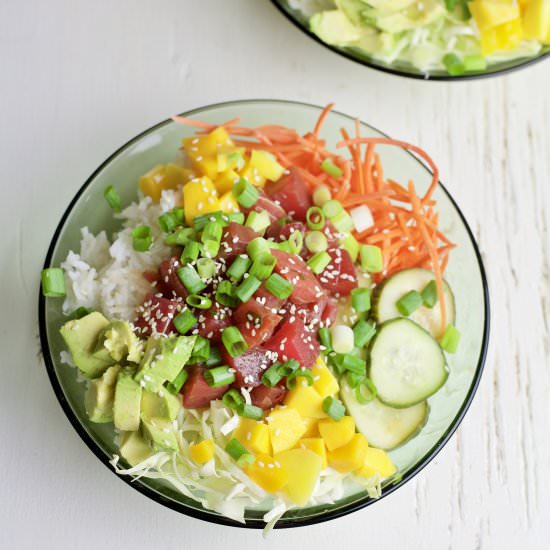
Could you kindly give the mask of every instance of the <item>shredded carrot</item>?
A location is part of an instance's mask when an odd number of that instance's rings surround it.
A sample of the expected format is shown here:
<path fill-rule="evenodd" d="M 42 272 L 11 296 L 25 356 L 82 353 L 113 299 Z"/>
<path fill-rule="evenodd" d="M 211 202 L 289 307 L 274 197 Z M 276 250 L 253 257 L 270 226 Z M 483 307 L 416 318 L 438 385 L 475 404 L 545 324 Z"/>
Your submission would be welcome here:
<path fill-rule="evenodd" d="M 329 103 L 322 111 L 316 123 L 313 132 L 313 133 L 317 137 L 319 133 L 324 122 L 328 115 L 334 107 L 334 103 Z"/>

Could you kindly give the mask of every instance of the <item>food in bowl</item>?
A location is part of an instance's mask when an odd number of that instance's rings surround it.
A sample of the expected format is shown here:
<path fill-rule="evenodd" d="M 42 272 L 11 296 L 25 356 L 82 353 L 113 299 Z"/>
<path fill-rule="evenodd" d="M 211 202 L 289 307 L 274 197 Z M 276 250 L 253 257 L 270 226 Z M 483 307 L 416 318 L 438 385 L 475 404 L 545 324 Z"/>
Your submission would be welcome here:
<path fill-rule="evenodd" d="M 236 119 L 217 126 L 175 116 L 176 122 L 197 127 L 197 135 L 183 139 L 181 155 L 171 163 L 152 167 L 139 181 L 139 200 L 123 208 L 115 183 L 104 190 L 105 199 L 123 225 L 110 241 L 104 231 L 95 236 L 83 227 L 80 251 L 71 251 L 60 267 L 49 267 L 42 272 L 42 290 L 47 297 L 63 298 L 67 320 L 59 328 L 67 347 L 62 359 L 78 369 L 86 383 L 85 406 L 90 422 L 112 424 L 119 451 L 111 463 L 119 474 L 160 479 L 207 508 L 241 523 L 248 508 L 265 510 L 265 521 L 270 527 L 289 509 L 336 501 L 349 483 L 379 497 L 382 483 L 399 475 L 389 453 L 420 430 L 429 413 L 426 400 L 444 385 L 448 375 L 445 354 L 456 352 L 460 334 L 454 324 L 456 308 L 452 290 L 442 277 L 454 244 L 439 230 L 434 193 L 439 174 L 431 158 L 418 147 L 386 138 L 361 137 L 359 121 L 353 138 L 344 130 L 338 147 L 349 151 L 349 158 L 328 149 L 320 134 L 330 106 L 326 107 L 312 131 L 301 137 L 295 130 L 275 124 L 252 128 L 239 127 Z M 385 177 L 376 148 L 380 145 L 404 147 L 422 158 L 434 172 L 428 191 L 419 197 L 412 181 L 405 186 Z"/>
<path fill-rule="evenodd" d="M 484 71 L 493 64 L 521 58 L 537 57 L 543 47 L 550 44 L 550 3 L 546 0 L 416 0 L 312 0 L 289 0 L 288 5 L 308 18 L 310 30 L 324 42 L 333 46 L 351 48 L 391 66 L 396 63 L 409 64 L 427 75 L 435 71 L 447 71 L 452 77 Z"/>

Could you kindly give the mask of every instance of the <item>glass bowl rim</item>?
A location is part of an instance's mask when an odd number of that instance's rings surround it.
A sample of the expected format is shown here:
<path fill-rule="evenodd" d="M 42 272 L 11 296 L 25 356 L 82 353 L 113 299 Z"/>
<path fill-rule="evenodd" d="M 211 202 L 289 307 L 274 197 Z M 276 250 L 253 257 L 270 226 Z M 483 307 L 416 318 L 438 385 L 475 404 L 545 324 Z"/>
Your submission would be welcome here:
<path fill-rule="evenodd" d="M 455 209 L 466 230 L 474 251 L 480 272 L 484 299 L 484 327 L 480 353 L 474 376 L 464 402 L 446 431 L 417 465 L 407 472 L 400 480 L 385 488 L 380 498 L 372 499 L 367 496 L 351 503 L 308 518 L 300 519 L 295 518 L 279 520 L 274 528 L 290 528 L 316 524 L 338 518 L 366 507 L 392 493 L 415 476 L 432 461 L 458 428 L 472 401 L 480 382 L 487 354 L 490 326 L 490 313 L 488 283 L 481 255 L 471 230 L 461 210 L 442 183 L 437 182 Z M 101 448 L 86 431 L 66 399 L 52 360 L 47 335 L 45 298 L 39 289 L 38 311 L 39 331 L 42 354 L 49 379 L 55 394 L 66 416 L 79 436 L 99 460 L 117 477 L 139 492 L 156 502 L 185 515 L 213 523 L 235 527 L 261 529 L 266 525 L 260 519 L 247 519 L 245 525 L 220 515 L 214 515 L 207 511 L 191 508 L 185 504 L 168 498 L 138 481 L 133 483 L 133 478 L 116 474 Z M 146 136 L 167 125 L 173 123 L 172 119 L 166 119 L 145 130 L 129 140 L 113 153 L 94 170 L 77 192 L 66 208 L 55 230 L 49 246 L 44 263 L 44 268 L 49 267 L 61 232 L 69 215 L 85 190 L 90 186 L 100 172 L 128 148 Z M 215 103 L 192 109 L 180 114 L 186 118 L 209 109 L 247 104 L 277 104 L 311 108 L 322 110 L 321 106 L 299 101 L 272 99 L 246 99 Z M 353 117 L 334 109 L 332 112 L 353 121 Z M 413 158 L 430 174 L 430 170 L 407 150 L 406 152 Z M 387 138 L 388 136 L 369 124 L 365 124 Z"/>
<path fill-rule="evenodd" d="M 279 11 L 288 20 L 301 31 L 323 47 L 357 64 L 388 74 L 401 77 L 424 81 L 441 82 L 476 80 L 496 77 L 521 70 L 541 61 L 550 56 L 550 51 L 544 52 L 538 55 L 511 66 L 490 72 L 484 72 L 477 74 L 468 74 L 455 76 L 447 75 L 442 75 L 426 76 L 420 73 L 416 74 L 382 65 L 377 64 L 367 59 L 362 59 L 355 55 L 350 51 L 327 44 L 291 15 L 283 6 L 281 0 L 271 0 L 271 2 Z"/>

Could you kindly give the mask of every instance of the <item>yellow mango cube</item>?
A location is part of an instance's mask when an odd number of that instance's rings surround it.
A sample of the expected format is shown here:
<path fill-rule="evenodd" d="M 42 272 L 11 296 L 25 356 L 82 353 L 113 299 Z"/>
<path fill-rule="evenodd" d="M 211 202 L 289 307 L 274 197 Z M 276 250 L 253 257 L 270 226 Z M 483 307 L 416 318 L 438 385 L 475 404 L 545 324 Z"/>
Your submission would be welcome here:
<path fill-rule="evenodd" d="M 278 162 L 275 156 L 270 152 L 259 150 L 253 150 L 250 155 L 249 166 L 257 169 L 259 176 L 265 180 L 276 181 L 281 177 L 284 171 L 284 167 L 280 164 Z"/>
<path fill-rule="evenodd" d="M 229 169 L 221 172 L 217 177 L 214 182 L 219 194 L 222 195 L 226 193 L 231 192 L 235 183 L 239 181 L 240 177 L 238 173 L 233 170 Z"/>
<path fill-rule="evenodd" d="M 272 448 L 274 454 L 293 448 L 305 432 L 305 426 L 302 418 L 296 409 L 289 407 L 279 407 L 272 410 L 266 419 L 268 423 Z"/>
<path fill-rule="evenodd" d="M 183 139 L 182 144 L 185 151 L 190 158 L 195 159 L 199 157 L 213 157 L 217 155 L 221 147 L 231 147 L 234 145 L 227 132 L 224 127 L 218 127 L 208 134 L 201 136 L 195 136 Z"/>
<path fill-rule="evenodd" d="M 173 163 L 169 163 L 165 165 L 157 165 L 141 177 L 139 181 L 139 187 L 143 194 L 152 198 L 154 202 L 159 202 L 162 191 L 166 189 L 176 189 L 190 179 L 193 175 L 189 169 L 177 165 Z"/>
<path fill-rule="evenodd" d="M 318 437 L 316 438 L 302 438 L 298 444 L 298 448 L 306 449 L 317 454 L 321 457 L 322 461 L 322 470 L 328 467 L 327 458 L 326 447 L 323 439 Z"/>
<path fill-rule="evenodd" d="M 185 213 L 186 223 L 192 225 L 193 220 L 196 216 L 220 210 L 219 205 L 216 188 L 210 179 L 206 177 L 193 179 L 183 186 L 183 205 Z"/>
<path fill-rule="evenodd" d="M 255 462 L 245 468 L 245 472 L 250 478 L 254 482 L 263 489 L 269 493 L 274 493 L 282 489 L 289 482 L 289 473 L 286 467 L 283 466 L 281 462 L 267 455 L 259 454 L 256 458 Z"/>
<path fill-rule="evenodd" d="M 378 474 L 381 479 L 387 478 L 395 473 L 397 469 L 387 454 L 384 450 L 368 447 L 367 450 L 363 466 L 357 471 L 358 475 L 367 478 L 371 478 L 375 475 Z"/>
<path fill-rule="evenodd" d="M 351 416 L 344 416 L 338 422 L 330 418 L 323 419 L 318 422 L 318 429 L 321 436 L 324 440 L 327 447 L 330 451 L 340 448 L 350 442 L 355 433 L 355 422 Z"/>
<path fill-rule="evenodd" d="M 210 461 L 214 457 L 215 451 L 213 442 L 209 439 L 207 439 L 197 444 L 191 445 L 189 451 L 190 455 L 194 462 L 198 464 L 204 464 Z"/>
<path fill-rule="evenodd" d="M 500 2 L 492 0 L 478 0 L 468 3 L 471 14 L 481 32 L 485 31 L 518 18 L 520 14 L 519 6 L 514 2 Z"/>
<path fill-rule="evenodd" d="M 323 399 L 315 389 L 311 386 L 303 386 L 302 382 L 307 383 L 299 379 L 298 384 L 296 388 L 288 392 L 284 402 L 287 405 L 297 410 L 302 417 L 317 418 L 326 418 L 326 414 L 322 408 Z"/>
<path fill-rule="evenodd" d="M 319 420 L 315 418 L 302 418 L 305 427 L 305 431 L 302 437 L 307 438 L 314 438 L 319 437 L 319 433 L 317 425 Z"/>
<path fill-rule="evenodd" d="M 275 455 L 275 459 L 288 473 L 288 482 L 282 489 L 294 503 L 298 505 L 305 505 L 309 500 L 312 494 L 318 479 L 322 466 L 322 458 L 317 454 L 308 450 L 299 448 L 285 451 Z"/>
<path fill-rule="evenodd" d="M 523 22 L 523 26 L 526 38 L 538 40 L 542 42 L 550 42 L 550 2 L 547 0 L 531 0 L 526 7 Z"/>
<path fill-rule="evenodd" d="M 193 159 L 193 168 L 197 171 L 200 176 L 205 176 L 213 180 L 217 177 L 218 173 L 218 168 L 217 162 L 215 157 L 198 157 L 197 159 Z"/>
<path fill-rule="evenodd" d="M 240 211 L 238 202 L 233 195 L 231 190 L 220 197 L 219 202 L 219 209 L 225 213 L 238 212 Z"/>
<path fill-rule="evenodd" d="M 241 416 L 239 425 L 233 434 L 233 437 L 237 439 L 245 448 L 255 454 L 262 454 L 267 455 L 271 454 L 271 446 L 269 430 L 268 426 L 265 423 L 242 417 Z"/>
<path fill-rule="evenodd" d="M 348 443 L 328 453 L 328 462 L 331 467 L 342 473 L 347 473 L 362 467 L 365 461 L 367 451 L 368 447 L 368 443 L 366 439 L 362 434 L 356 433 Z"/>
<path fill-rule="evenodd" d="M 312 368 L 313 382 L 313 387 L 323 399 L 329 396 L 333 395 L 339 391 L 339 384 L 321 356 L 316 361 Z"/>
<path fill-rule="evenodd" d="M 498 26 L 481 33 L 480 40 L 481 48 L 483 55 L 489 55 L 498 51 L 511 50 L 517 47 L 523 38 L 523 29 L 521 19 L 518 19 Z"/>
<path fill-rule="evenodd" d="M 218 172 L 223 172 L 227 170 L 241 170 L 245 164 L 244 156 L 245 152 L 245 148 L 223 147 L 218 150 L 216 157 L 218 166 Z"/>

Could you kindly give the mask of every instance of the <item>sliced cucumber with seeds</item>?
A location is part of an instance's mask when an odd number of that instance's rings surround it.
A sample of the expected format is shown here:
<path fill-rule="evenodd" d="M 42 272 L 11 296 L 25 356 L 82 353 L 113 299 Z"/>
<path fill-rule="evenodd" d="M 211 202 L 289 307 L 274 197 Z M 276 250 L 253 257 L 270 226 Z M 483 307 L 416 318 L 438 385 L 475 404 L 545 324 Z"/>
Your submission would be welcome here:
<path fill-rule="evenodd" d="M 404 295 L 413 290 L 420 292 L 434 279 L 434 274 L 429 270 L 418 268 L 411 268 L 397 273 L 385 281 L 375 289 L 372 300 L 372 312 L 377 322 L 382 323 L 391 319 L 401 316 L 396 304 Z M 441 314 L 439 302 L 432 309 L 422 305 L 408 317 L 431 333 L 436 338 L 441 336 Z M 455 303 L 453 294 L 448 284 L 444 281 L 444 293 L 446 310 L 447 324 L 455 324 Z"/>
<path fill-rule="evenodd" d="M 418 324 L 406 318 L 397 318 L 386 322 L 379 326 L 370 347 L 368 374 L 377 389 L 379 399 L 387 405 L 399 408 L 408 407 L 421 402 L 436 392 L 445 382 L 448 376 L 445 359 L 442 349 L 432 335 Z"/>
<path fill-rule="evenodd" d="M 371 446 L 386 450 L 391 450 L 401 445 L 417 433 L 424 424 L 428 415 L 428 406 L 425 401 L 408 408 L 393 408 L 383 404 L 377 398 L 364 405 L 358 402 L 355 395 L 355 391 L 343 380 L 340 390 L 340 395 L 350 414 L 354 419 L 357 430 L 365 436 Z"/>

